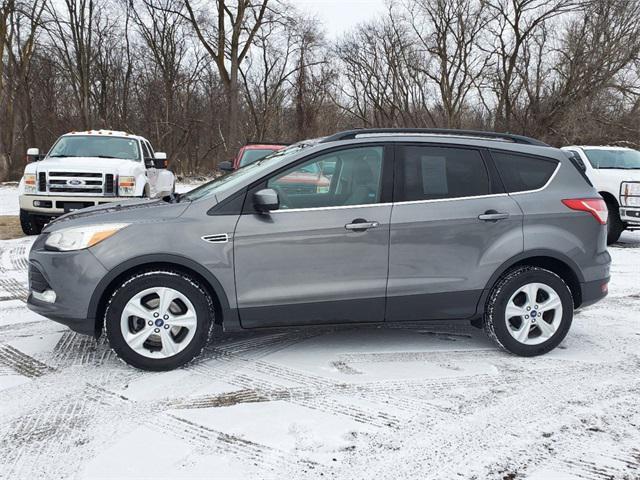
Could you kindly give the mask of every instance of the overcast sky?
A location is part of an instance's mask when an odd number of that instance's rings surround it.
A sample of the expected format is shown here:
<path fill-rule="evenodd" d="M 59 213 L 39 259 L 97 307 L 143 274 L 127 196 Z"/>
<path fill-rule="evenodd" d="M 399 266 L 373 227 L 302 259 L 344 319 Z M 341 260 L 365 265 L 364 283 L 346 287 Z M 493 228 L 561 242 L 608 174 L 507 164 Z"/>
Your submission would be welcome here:
<path fill-rule="evenodd" d="M 294 0 L 293 2 L 300 11 L 316 15 L 322 22 L 331 40 L 338 38 L 344 33 L 359 23 L 370 19 L 380 14 L 385 11 L 385 0 Z"/>

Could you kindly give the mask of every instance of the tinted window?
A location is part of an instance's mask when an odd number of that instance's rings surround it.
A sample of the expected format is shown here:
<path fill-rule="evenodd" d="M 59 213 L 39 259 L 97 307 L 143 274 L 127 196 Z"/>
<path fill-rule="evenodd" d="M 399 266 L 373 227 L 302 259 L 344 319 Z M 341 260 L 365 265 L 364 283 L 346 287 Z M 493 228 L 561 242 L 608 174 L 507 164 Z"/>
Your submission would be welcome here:
<path fill-rule="evenodd" d="M 513 192 L 535 190 L 541 188 L 547 183 L 557 166 L 557 161 L 549 159 L 545 159 L 521 155 L 508 152 L 501 152 L 493 151 L 492 155 L 503 182 L 508 192 Z"/>
<path fill-rule="evenodd" d="M 321 155 L 271 178 L 267 183 L 267 188 L 272 188 L 279 193 L 281 209 L 326 207 L 370 204 L 379 202 L 381 194 L 381 178 L 383 159 L 383 147 L 362 147 L 342 150 Z"/>
<path fill-rule="evenodd" d="M 400 150 L 402 200 L 409 201 L 465 197 L 490 194 L 490 190 L 488 174 L 479 151 L 469 149 L 423 146 L 402 146 Z"/>

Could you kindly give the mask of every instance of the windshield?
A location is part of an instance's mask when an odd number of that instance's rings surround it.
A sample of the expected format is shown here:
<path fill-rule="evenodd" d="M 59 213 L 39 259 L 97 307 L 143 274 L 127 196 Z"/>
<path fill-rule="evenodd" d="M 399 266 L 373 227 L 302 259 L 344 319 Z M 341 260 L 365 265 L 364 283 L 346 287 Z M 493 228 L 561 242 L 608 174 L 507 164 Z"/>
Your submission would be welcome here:
<path fill-rule="evenodd" d="M 616 150 L 594 149 L 585 149 L 585 152 L 592 167 L 598 169 L 640 169 L 640 152 L 636 150 Z"/>
<path fill-rule="evenodd" d="M 141 157 L 138 145 L 138 141 L 132 138 L 103 136 L 85 135 L 80 135 L 76 136 L 64 136 L 59 139 L 49 153 L 47 157 L 93 157 L 134 160 L 139 161 Z"/>
<path fill-rule="evenodd" d="M 217 178 L 194 189 L 181 196 L 181 200 L 193 201 L 213 196 L 220 192 L 231 188 L 243 182 L 246 177 L 256 175 L 260 172 L 267 169 L 278 159 L 297 153 L 308 145 L 301 144 L 277 151 L 242 168 Z"/>
<path fill-rule="evenodd" d="M 276 150 L 272 149 L 253 149 L 251 150 L 245 150 L 240 160 L 239 166 L 242 167 L 252 163 L 270 154 Z"/>

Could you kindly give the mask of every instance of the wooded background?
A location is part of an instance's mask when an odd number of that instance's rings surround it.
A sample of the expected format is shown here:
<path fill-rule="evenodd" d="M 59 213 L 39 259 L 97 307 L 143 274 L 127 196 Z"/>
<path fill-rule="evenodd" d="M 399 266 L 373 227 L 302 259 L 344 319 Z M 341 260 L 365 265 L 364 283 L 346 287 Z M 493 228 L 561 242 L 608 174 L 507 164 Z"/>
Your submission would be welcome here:
<path fill-rule="evenodd" d="M 640 145 L 640 0 L 397 0 L 389 3 L 386 13 L 330 42 L 321 22 L 300 12 L 291 0 L 0 0 L 0 181 L 20 178 L 28 146 L 47 150 L 59 135 L 68 131 L 107 128 L 146 135 L 157 149 L 168 153 L 172 169 L 181 174 L 211 174 L 217 162 L 231 158 L 239 146 L 249 141 L 296 141 L 354 127 L 442 127 L 486 129 L 531 135 L 558 146 L 571 143 Z"/>

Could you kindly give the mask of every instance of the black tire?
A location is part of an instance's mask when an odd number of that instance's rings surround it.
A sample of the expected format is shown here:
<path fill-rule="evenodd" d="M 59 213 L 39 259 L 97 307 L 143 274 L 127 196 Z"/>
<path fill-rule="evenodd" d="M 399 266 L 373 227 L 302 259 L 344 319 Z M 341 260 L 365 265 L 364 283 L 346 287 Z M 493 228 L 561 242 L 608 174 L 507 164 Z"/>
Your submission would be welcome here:
<path fill-rule="evenodd" d="M 213 301 L 202 285 L 198 281 L 183 273 L 167 270 L 154 270 L 141 272 L 130 277 L 123 282 L 121 286 L 114 291 L 110 298 L 105 311 L 104 324 L 111 347 L 120 358 L 130 365 L 140 369 L 152 371 L 163 371 L 175 369 L 189 362 L 200 354 L 209 341 L 213 331 L 214 306 Z M 172 356 L 164 358 L 149 358 L 137 352 L 129 346 L 123 336 L 120 323 L 123 310 L 131 298 L 143 290 L 155 287 L 168 287 L 176 290 L 188 298 L 193 305 L 197 316 L 197 323 L 195 334 L 189 343 L 179 352 Z"/>
<path fill-rule="evenodd" d="M 620 218 L 619 209 L 618 205 L 614 202 L 609 199 L 606 203 L 608 210 L 607 235 L 607 245 L 611 245 L 618 241 L 622 233 L 626 227 L 624 223 Z"/>
<path fill-rule="evenodd" d="M 501 348 L 516 355 L 529 357 L 543 354 L 550 351 L 560 344 L 569 331 L 573 317 L 573 298 L 569 288 L 562 278 L 549 270 L 530 266 L 522 266 L 511 270 L 504 274 L 496 283 L 491 292 L 487 301 L 484 317 L 484 328 L 489 337 Z M 540 283 L 551 287 L 559 295 L 562 305 L 562 316 L 561 321 L 555 333 L 548 340 L 536 345 L 529 345 L 519 342 L 509 333 L 505 316 L 506 307 L 511 297 L 520 288 L 529 283 Z"/>
<path fill-rule="evenodd" d="M 38 217 L 33 215 L 22 209 L 20 209 L 19 217 L 22 230 L 25 235 L 39 235 L 44 227 L 45 223 Z"/>

